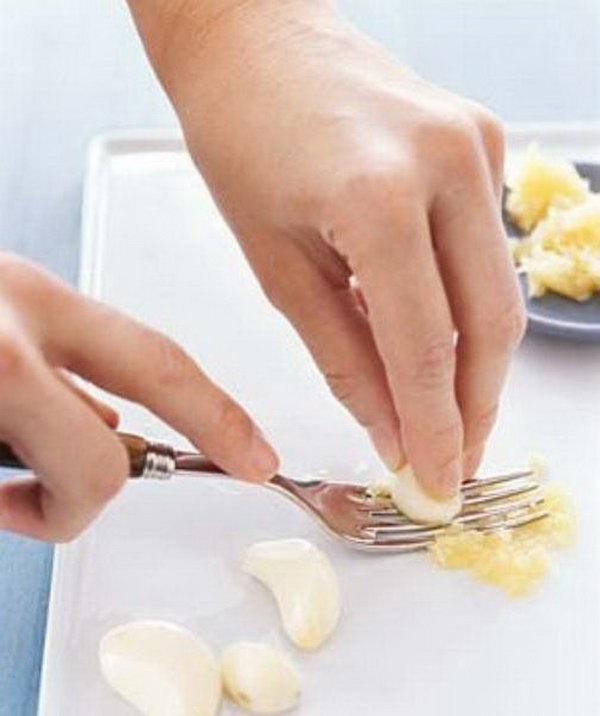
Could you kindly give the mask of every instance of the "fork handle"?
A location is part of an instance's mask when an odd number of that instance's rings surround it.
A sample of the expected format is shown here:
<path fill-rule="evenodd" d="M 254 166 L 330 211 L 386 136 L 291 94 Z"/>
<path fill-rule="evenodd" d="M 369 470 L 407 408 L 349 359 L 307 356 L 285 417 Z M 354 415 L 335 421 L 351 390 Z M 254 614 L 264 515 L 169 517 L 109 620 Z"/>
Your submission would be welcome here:
<path fill-rule="evenodd" d="M 140 436 L 126 433 L 116 432 L 117 436 L 127 451 L 130 467 L 129 476 L 133 478 L 139 478 L 143 477 L 164 479 L 172 476 L 176 470 L 176 452 L 168 446 L 156 443 L 151 443 Z M 14 451 L 10 445 L 4 442 L 0 442 L 0 467 L 16 469 L 24 469 L 28 467 Z"/>

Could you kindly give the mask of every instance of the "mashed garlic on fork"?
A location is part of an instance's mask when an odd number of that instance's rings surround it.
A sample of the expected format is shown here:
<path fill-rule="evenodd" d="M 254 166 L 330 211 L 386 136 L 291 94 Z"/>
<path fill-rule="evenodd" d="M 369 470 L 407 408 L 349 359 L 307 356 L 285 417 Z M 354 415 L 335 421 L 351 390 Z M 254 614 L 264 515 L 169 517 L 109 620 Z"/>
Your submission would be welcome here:
<path fill-rule="evenodd" d="M 449 523 L 448 527 L 438 535 L 429 548 L 429 552 L 437 565 L 445 569 L 462 569 L 468 571 L 479 580 L 503 590 L 511 596 L 518 597 L 532 593 L 549 572 L 552 563 L 550 549 L 569 547 L 575 541 L 576 531 L 575 511 L 572 499 L 564 489 L 554 484 L 543 485 L 543 507 L 549 516 L 518 528 L 486 532 L 464 528 L 461 524 L 451 523 L 455 514 L 449 507 L 436 509 L 438 515 L 444 512 L 447 519 L 438 519 Z M 394 500 L 394 482 L 398 476 L 392 476 L 392 481 L 374 483 L 366 489 L 373 499 L 393 500 L 400 511 L 415 520 L 415 517 L 402 509 L 402 501 Z M 533 479 L 538 481 L 545 469 L 545 460 L 539 454 L 532 454 L 529 461 L 533 472 Z M 429 502 L 422 504 L 417 516 L 429 518 L 421 521 L 433 521 L 433 514 L 427 511 Z M 540 510 L 539 504 L 531 509 Z"/>

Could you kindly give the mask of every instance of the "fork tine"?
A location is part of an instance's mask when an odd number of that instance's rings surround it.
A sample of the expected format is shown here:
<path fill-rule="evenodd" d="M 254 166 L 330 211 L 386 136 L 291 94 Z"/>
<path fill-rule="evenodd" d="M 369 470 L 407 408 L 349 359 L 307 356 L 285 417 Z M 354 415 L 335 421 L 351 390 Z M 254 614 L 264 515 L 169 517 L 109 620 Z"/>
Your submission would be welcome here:
<path fill-rule="evenodd" d="M 382 539 L 376 538 L 367 543 L 367 549 L 380 552 L 415 552 L 423 550 L 427 548 L 432 544 L 433 540 L 429 539 L 418 542 L 409 542 L 399 539 Z"/>
<path fill-rule="evenodd" d="M 390 506 L 389 508 L 367 510 L 369 517 L 379 518 L 379 517 L 383 518 L 396 516 L 397 517 L 399 516 L 407 521 L 409 520 L 402 514 L 404 513 L 399 512 L 398 508 L 394 506 Z"/>
<path fill-rule="evenodd" d="M 389 551 L 392 552 L 415 551 L 424 549 L 430 546 L 439 532 L 435 533 L 437 534 L 422 539 L 408 540 L 404 538 L 390 537 L 389 533 L 383 534 L 378 534 L 373 537 L 371 543 L 373 550 Z M 479 529 L 479 531 L 485 532 L 489 532 L 501 529 L 512 529 L 521 527 L 539 521 L 548 517 L 550 512 L 545 511 L 532 512 L 510 519 L 502 520 L 497 523 Z"/>
<path fill-rule="evenodd" d="M 399 536 L 397 532 L 385 530 L 374 530 L 370 536 L 375 545 L 383 545 L 400 547 L 404 546 L 410 549 L 422 549 L 432 544 L 438 536 L 443 535 L 449 526 L 435 527 L 420 532 L 406 533 Z M 545 510 L 539 510 L 535 512 L 528 510 L 520 514 L 516 514 L 511 517 L 498 519 L 498 514 L 492 522 L 476 528 L 478 532 L 492 532 L 503 529 L 513 529 L 534 523 L 549 517 L 550 513 Z"/>
<path fill-rule="evenodd" d="M 550 516 L 550 512 L 543 510 L 538 512 L 530 512 L 520 516 L 516 516 L 502 521 L 501 525 L 502 529 L 513 529 L 537 522 Z M 479 531 L 484 532 L 491 532 L 500 528 L 497 526 L 492 525 L 490 526 L 482 526 Z"/>
<path fill-rule="evenodd" d="M 463 483 L 460 490 L 465 494 L 474 491 L 478 491 L 496 485 L 508 482 L 515 480 L 519 480 L 533 477 L 535 472 L 531 469 L 525 469 L 521 470 L 485 478 L 473 479 Z"/>
<path fill-rule="evenodd" d="M 489 518 L 504 515 L 508 517 L 512 514 L 524 510 L 528 510 L 543 503 L 545 497 L 541 494 L 526 497 L 520 500 L 508 500 L 503 503 L 486 506 L 475 512 L 469 513 L 462 513 L 456 518 L 455 522 L 463 525 L 475 523 Z"/>
<path fill-rule="evenodd" d="M 346 539 L 343 541 L 349 541 L 354 548 L 367 552 L 388 553 L 392 554 L 409 553 L 421 551 L 427 548 L 431 543 L 431 541 L 413 542 L 413 543 L 400 540 L 376 540 L 373 538 L 363 538 L 358 540 L 352 539 Z"/>
<path fill-rule="evenodd" d="M 508 505 L 510 499 L 527 495 L 535 496 L 535 493 L 541 493 L 541 486 L 534 483 L 527 483 L 521 486 L 472 496 L 465 498 L 463 505 L 463 510 L 461 513 L 472 514 L 473 510 L 469 508 L 477 508 L 497 502 L 501 500 L 506 500 Z M 409 525 L 415 524 L 395 507 L 390 507 L 384 509 L 364 510 L 368 513 L 368 518 L 382 524 L 392 522 L 398 525 L 406 524 Z"/>
<path fill-rule="evenodd" d="M 475 504 L 478 497 L 475 493 L 481 492 L 488 496 L 497 495 L 497 499 L 510 495 L 509 489 L 520 490 L 533 489 L 533 486 L 538 487 L 538 483 L 526 480 L 534 475 L 533 470 L 529 469 L 522 470 L 486 478 L 475 479 L 462 483 L 461 488 L 465 504 Z M 361 488 L 361 490 L 349 496 L 350 500 L 358 504 L 361 510 L 372 512 L 377 512 L 379 516 L 395 514 L 397 511 L 390 497 L 374 496 L 369 495 L 366 488 Z M 488 488 L 498 485 L 504 485 L 511 482 L 523 482 L 523 486 L 516 488 L 509 488 L 505 491 L 500 491 L 496 493 L 488 492 Z"/>
<path fill-rule="evenodd" d="M 413 529 L 399 528 L 385 525 L 381 525 L 377 527 L 368 527 L 363 529 L 363 533 L 367 538 L 379 539 L 382 537 L 397 538 L 399 542 L 410 543 L 417 543 L 425 541 L 431 542 L 436 536 L 442 533 L 447 529 L 447 525 L 443 526 L 429 527 L 420 527 L 413 524 Z"/>
<path fill-rule="evenodd" d="M 465 494 L 463 514 L 473 514 L 473 509 L 468 509 L 476 507 L 483 509 L 487 506 L 502 500 L 506 500 L 507 509 L 518 509 L 521 503 L 511 498 L 530 496 L 529 504 L 535 502 L 534 498 L 541 490 L 540 485 L 526 478 L 533 473 L 523 470 L 509 475 L 495 476 L 484 481 L 479 481 L 482 485 L 477 485 L 478 491 L 473 489 Z M 368 513 L 366 527 L 379 527 L 392 526 L 411 531 L 421 528 L 404 515 L 388 500 L 388 506 L 383 508 L 364 505 L 364 511 Z M 484 487 L 492 487 L 502 485 L 498 490 L 485 490 Z M 516 482 L 516 487 L 509 483 Z"/>
<path fill-rule="evenodd" d="M 502 504 L 496 504 L 472 513 L 462 513 L 454 520 L 454 524 L 458 524 L 476 529 L 488 528 L 497 529 L 505 525 L 508 520 L 530 515 L 532 509 L 543 503 L 543 495 L 532 498 L 512 501 L 508 501 Z M 382 535 L 401 536 L 403 540 L 411 541 L 434 537 L 447 530 L 448 525 L 419 525 L 409 522 L 394 524 L 388 524 L 384 523 L 369 525 L 362 530 L 365 535 L 375 537 Z"/>
<path fill-rule="evenodd" d="M 370 528 L 376 528 L 384 526 L 395 526 L 399 528 L 414 529 L 417 525 L 413 522 L 409 521 L 405 516 L 397 511 L 388 515 L 378 515 L 380 514 L 369 515 L 364 521 L 364 526 Z"/>
<path fill-rule="evenodd" d="M 480 494 L 475 493 L 471 495 L 466 495 L 463 504 L 465 507 L 476 506 L 486 504 L 500 500 L 521 496 L 531 493 L 537 492 L 541 490 L 541 486 L 533 482 L 528 481 L 515 487 L 509 487 L 505 489 L 500 489 L 488 492 L 483 492 Z"/>

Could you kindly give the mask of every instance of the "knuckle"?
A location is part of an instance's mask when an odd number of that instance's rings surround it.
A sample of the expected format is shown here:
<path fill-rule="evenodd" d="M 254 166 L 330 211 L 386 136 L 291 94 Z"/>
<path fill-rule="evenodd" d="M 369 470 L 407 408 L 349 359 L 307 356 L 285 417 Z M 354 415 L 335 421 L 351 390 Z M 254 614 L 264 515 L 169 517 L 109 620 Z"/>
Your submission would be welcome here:
<path fill-rule="evenodd" d="M 454 129 L 451 133 L 448 143 L 448 160 L 454 168 L 466 173 L 467 178 L 471 178 L 473 174 L 473 170 L 479 167 L 481 160 L 473 132 L 466 128 L 461 128 L 460 132 Z"/>
<path fill-rule="evenodd" d="M 102 505 L 108 502 L 116 496 L 122 487 L 129 472 L 129 462 L 125 448 L 121 445 L 112 437 L 103 448 L 99 450 L 94 459 L 95 471 L 95 478 L 90 481 L 87 486 L 87 501 L 94 505 Z"/>
<path fill-rule="evenodd" d="M 264 295 L 272 306 L 281 312 L 284 312 L 289 304 L 289 298 L 290 292 L 286 282 L 281 279 L 281 275 L 270 274 L 259 276 L 260 284 Z"/>
<path fill-rule="evenodd" d="M 88 510 L 82 510 L 80 506 L 75 504 L 70 500 L 66 501 L 52 494 L 44 493 L 40 504 L 43 525 L 39 537 L 47 541 L 55 543 L 67 543 L 78 537 L 86 526 L 87 522 L 83 515 L 88 513 Z"/>
<path fill-rule="evenodd" d="M 438 442 L 442 443 L 447 440 L 447 441 L 456 445 L 456 451 L 453 455 L 455 458 L 459 443 L 458 438 L 462 433 L 462 421 L 459 416 L 455 416 L 442 421 L 438 424 L 433 424 L 431 430 L 432 437 Z"/>
<path fill-rule="evenodd" d="M 34 303 L 47 306 L 56 293 L 57 280 L 51 279 L 49 274 L 39 267 L 20 257 L 8 252 L 0 252 L 0 290 L 6 295 L 24 305 Z"/>
<path fill-rule="evenodd" d="M 411 203 L 415 200 L 416 187 L 410 173 L 401 161 L 393 161 L 385 163 L 377 160 L 370 162 L 365 162 L 361 165 L 343 173 L 334 192 L 333 206 L 337 211 L 337 215 L 343 217 L 347 215 L 349 206 L 357 206 L 366 207 L 370 213 L 376 214 L 380 212 L 389 213 L 391 206 L 396 206 L 400 203 Z"/>
<path fill-rule="evenodd" d="M 253 425 L 250 419 L 236 403 L 224 395 L 215 411 L 215 418 L 211 425 L 212 430 L 219 438 L 224 443 L 231 441 L 242 443 L 250 439 L 254 430 Z"/>
<path fill-rule="evenodd" d="M 445 116 L 432 126 L 428 128 L 425 134 L 425 150 L 429 155 L 434 151 L 443 169 L 451 171 L 453 176 L 457 176 L 470 180 L 478 173 L 481 161 L 478 130 L 476 125 L 469 115 L 456 112 L 456 113 Z"/>
<path fill-rule="evenodd" d="M 157 389 L 162 390 L 178 386 L 186 382 L 190 374 L 192 365 L 191 360 L 183 349 L 173 341 L 159 333 L 152 333 L 150 341 L 150 351 L 153 356 L 151 363 L 153 384 Z"/>
<path fill-rule="evenodd" d="M 92 483 L 92 487 L 90 491 L 90 496 L 92 504 L 103 505 L 113 499 L 119 492 L 125 480 L 125 476 L 122 472 L 118 473 L 113 471 L 108 471 Z"/>
<path fill-rule="evenodd" d="M 452 339 L 435 339 L 425 343 L 416 354 L 413 364 L 413 368 L 410 377 L 415 387 L 422 390 L 439 389 L 440 385 L 453 379 L 455 367 L 455 348 Z"/>
<path fill-rule="evenodd" d="M 26 370 L 27 364 L 27 358 L 25 349 L 16 338 L 6 331 L 0 330 L 0 387 L 4 388 L 8 386 L 14 385 L 15 381 L 22 377 Z"/>
<path fill-rule="evenodd" d="M 458 447 L 454 450 L 448 450 L 441 454 L 437 460 L 434 460 L 434 473 L 438 474 L 442 474 L 446 473 L 448 469 L 455 465 L 460 453 L 460 448 Z"/>
<path fill-rule="evenodd" d="M 492 113 L 482 108 L 478 108 L 475 112 L 474 120 L 486 147 L 487 152 L 490 158 L 496 164 L 502 164 L 505 152 L 506 140 L 504 128 L 500 120 Z"/>
<path fill-rule="evenodd" d="M 279 245 L 268 251 L 256 252 L 251 261 L 255 273 L 263 293 L 269 302 L 278 310 L 285 312 L 298 283 L 302 278 L 299 269 L 298 255 L 294 246 L 290 243 L 286 245 Z M 289 268 L 292 264 L 297 267 L 295 273 L 290 273 Z"/>
<path fill-rule="evenodd" d="M 374 162 L 347 172 L 333 191 L 333 197 L 329 204 L 328 227 L 325 236 L 326 243 L 348 262 L 348 266 L 354 274 L 361 275 L 362 270 L 387 261 L 390 254 L 397 252 L 397 246 L 390 239 L 391 231 L 373 231 L 371 227 L 386 224 L 390 226 L 407 226 L 413 223 L 424 200 L 424 195 L 417 176 L 408 162 L 394 161 L 386 165 Z M 402 236 L 411 236 L 410 232 L 402 230 Z"/>
<path fill-rule="evenodd" d="M 471 418 L 467 418 L 468 432 L 468 440 L 470 444 L 478 445 L 489 435 L 493 428 L 497 418 L 499 406 L 496 402 L 493 406 L 474 414 Z"/>
<path fill-rule="evenodd" d="M 74 540 L 83 532 L 84 526 L 77 524 L 64 523 L 56 526 L 49 527 L 46 537 L 48 541 L 58 544 L 66 544 Z"/>
<path fill-rule="evenodd" d="M 483 446 L 477 446 L 465 452 L 463 456 L 463 479 L 470 479 L 476 472 L 481 462 L 483 455 Z"/>
<path fill-rule="evenodd" d="M 350 405 L 355 397 L 359 389 L 359 377 L 348 373 L 332 372 L 330 371 L 325 373 L 325 378 L 331 392 L 335 398 L 345 405 Z"/>
<path fill-rule="evenodd" d="M 524 309 L 520 301 L 516 301 L 498 312 L 491 318 L 487 320 L 483 330 L 483 338 L 488 340 L 495 346 L 499 346 L 510 350 L 516 348 L 523 338 L 526 328 L 526 317 Z"/>
<path fill-rule="evenodd" d="M 0 252 L 0 283 L 3 286 L 9 286 L 13 284 L 20 284 L 29 279 L 33 268 L 30 264 L 21 258 L 9 252 Z"/>

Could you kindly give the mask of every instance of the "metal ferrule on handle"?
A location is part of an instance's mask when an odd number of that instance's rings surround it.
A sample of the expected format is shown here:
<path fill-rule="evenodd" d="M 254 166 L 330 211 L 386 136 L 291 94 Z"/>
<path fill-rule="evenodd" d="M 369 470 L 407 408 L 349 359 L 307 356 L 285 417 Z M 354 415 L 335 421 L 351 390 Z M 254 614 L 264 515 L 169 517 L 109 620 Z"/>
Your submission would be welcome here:
<path fill-rule="evenodd" d="M 171 447 L 164 445 L 151 443 L 147 449 L 144 467 L 142 473 L 136 477 L 144 479 L 166 480 L 172 477 L 176 470 L 175 453 Z"/>
<path fill-rule="evenodd" d="M 140 479 L 151 479 L 166 480 L 173 476 L 176 469 L 176 451 L 170 446 L 160 443 L 150 442 L 139 436 L 120 432 L 119 437 L 127 451 L 130 464 L 130 477 Z"/>

